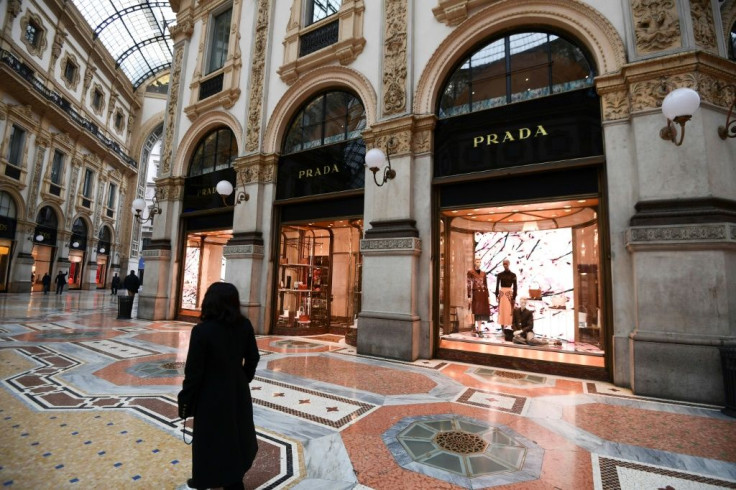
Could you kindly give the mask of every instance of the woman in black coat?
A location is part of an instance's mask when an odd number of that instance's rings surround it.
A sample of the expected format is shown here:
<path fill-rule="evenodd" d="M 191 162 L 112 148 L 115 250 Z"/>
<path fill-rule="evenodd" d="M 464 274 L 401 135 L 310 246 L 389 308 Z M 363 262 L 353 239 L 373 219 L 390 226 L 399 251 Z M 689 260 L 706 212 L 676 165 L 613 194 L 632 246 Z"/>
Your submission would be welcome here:
<path fill-rule="evenodd" d="M 249 384 L 254 377 L 259 358 L 259 354 L 252 325 L 240 312 L 239 293 L 233 284 L 217 282 L 211 285 L 206 292 L 202 305 L 201 322 L 193 328 L 185 367 L 185 378 L 179 396 L 179 411 L 182 418 L 189 411 L 194 418 L 194 432 L 192 448 L 192 463 L 193 478 L 187 482 L 191 488 L 211 488 L 242 489 L 244 474 L 251 467 L 258 448 L 254 423 L 252 402 Z"/>

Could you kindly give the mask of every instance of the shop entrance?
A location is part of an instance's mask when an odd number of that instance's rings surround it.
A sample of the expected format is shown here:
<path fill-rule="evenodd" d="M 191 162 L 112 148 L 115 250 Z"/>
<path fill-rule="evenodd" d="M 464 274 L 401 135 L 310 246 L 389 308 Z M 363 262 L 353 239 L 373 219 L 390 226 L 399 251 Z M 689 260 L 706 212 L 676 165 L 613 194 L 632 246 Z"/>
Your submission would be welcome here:
<path fill-rule="evenodd" d="M 183 255 L 181 288 L 179 316 L 184 317 L 199 317 L 201 304 L 208 287 L 215 282 L 224 281 L 227 265 L 227 261 L 223 253 L 224 247 L 232 237 L 232 230 L 224 230 L 202 231 L 187 233 Z"/>
<path fill-rule="evenodd" d="M 286 335 L 307 335 L 325 333 L 344 335 L 348 327 L 354 325 L 361 306 L 361 258 L 359 246 L 362 235 L 362 220 L 358 218 L 346 218 L 327 221 L 283 224 L 280 229 L 280 240 L 276 294 L 276 306 L 273 319 L 274 333 Z"/>

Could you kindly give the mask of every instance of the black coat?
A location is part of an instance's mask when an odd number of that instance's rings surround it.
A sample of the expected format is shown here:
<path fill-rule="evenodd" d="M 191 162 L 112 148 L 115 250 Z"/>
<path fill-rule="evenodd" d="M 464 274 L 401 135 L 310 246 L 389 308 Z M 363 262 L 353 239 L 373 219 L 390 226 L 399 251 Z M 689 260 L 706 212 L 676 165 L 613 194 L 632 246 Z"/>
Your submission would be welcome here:
<path fill-rule="evenodd" d="M 123 284 L 125 289 L 133 293 L 137 292 L 140 286 L 140 280 L 136 275 L 132 273 L 125 277 Z"/>
<path fill-rule="evenodd" d="M 193 483 L 196 488 L 213 488 L 231 484 L 241 480 L 252 464 L 258 448 L 254 423 L 252 402 L 249 384 L 253 378 L 260 358 L 252 324 L 246 319 L 243 324 L 233 327 L 210 321 L 203 322 L 193 327 L 185 368 L 185 377 L 179 399 L 193 407 L 194 431 L 192 450 Z"/>
<path fill-rule="evenodd" d="M 533 331 L 534 325 L 533 312 L 527 309 L 516 308 L 513 313 L 513 330 L 522 330 L 526 333 Z"/>

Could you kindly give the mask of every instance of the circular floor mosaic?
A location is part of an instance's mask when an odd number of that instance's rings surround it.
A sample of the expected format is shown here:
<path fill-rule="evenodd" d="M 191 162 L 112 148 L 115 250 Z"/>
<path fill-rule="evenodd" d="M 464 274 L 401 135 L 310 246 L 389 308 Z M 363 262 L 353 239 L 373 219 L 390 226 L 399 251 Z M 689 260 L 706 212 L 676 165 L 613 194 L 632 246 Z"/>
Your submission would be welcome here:
<path fill-rule="evenodd" d="M 184 372 L 185 363 L 169 359 L 170 360 L 160 360 L 138 363 L 126 369 L 126 372 L 134 376 L 142 378 L 165 378 L 183 376 Z"/>
<path fill-rule="evenodd" d="M 430 476 L 470 488 L 499 485 L 538 479 L 541 473 L 542 460 L 544 451 L 531 441 L 505 426 L 497 426 L 478 420 L 448 414 L 431 416 L 405 418 L 383 434 L 384 442 L 402 467 Z"/>
<path fill-rule="evenodd" d="M 271 346 L 276 347 L 290 349 L 319 349 L 324 348 L 324 345 L 312 342 L 308 342 L 297 340 L 288 339 L 282 340 L 274 341 L 270 343 Z"/>

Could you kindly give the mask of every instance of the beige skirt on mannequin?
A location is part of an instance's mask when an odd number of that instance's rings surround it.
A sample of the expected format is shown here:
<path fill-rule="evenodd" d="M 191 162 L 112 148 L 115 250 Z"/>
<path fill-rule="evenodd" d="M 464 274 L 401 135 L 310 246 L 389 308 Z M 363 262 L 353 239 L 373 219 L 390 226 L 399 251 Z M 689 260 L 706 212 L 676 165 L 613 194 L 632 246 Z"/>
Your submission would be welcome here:
<path fill-rule="evenodd" d="M 497 322 L 499 325 L 506 326 L 512 325 L 513 310 L 512 293 L 512 287 L 501 287 L 499 290 L 499 297 L 498 318 Z"/>

